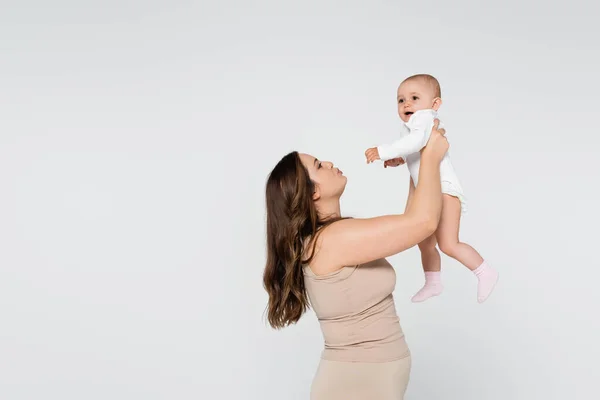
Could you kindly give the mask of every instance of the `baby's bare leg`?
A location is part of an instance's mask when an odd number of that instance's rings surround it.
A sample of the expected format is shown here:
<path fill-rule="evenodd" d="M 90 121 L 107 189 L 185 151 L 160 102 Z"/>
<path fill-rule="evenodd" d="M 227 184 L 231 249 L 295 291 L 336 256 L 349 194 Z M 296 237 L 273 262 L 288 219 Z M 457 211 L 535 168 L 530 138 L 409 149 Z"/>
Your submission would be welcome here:
<path fill-rule="evenodd" d="M 436 235 L 440 250 L 445 254 L 455 259 L 464 265 L 474 273 L 478 279 L 478 300 L 480 303 L 486 300 L 491 293 L 498 279 L 498 273 L 486 263 L 482 257 L 474 248 L 467 244 L 460 242 L 459 235 L 461 208 L 460 200 L 456 197 L 444 194 L 442 214 Z"/>
<path fill-rule="evenodd" d="M 436 247 L 436 239 L 435 235 L 432 235 L 417 245 L 421 253 L 421 258 L 425 276 L 425 284 L 412 298 L 412 302 L 421 302 L 438 295 L 442 293 L 443 289 L 443 285 L 441 283 L 441 260 L 440 255 Z"/>
<path fill-rule="evenodd" d="M 460 200 L 453 196 L 447 194 L 443 194 L 443 206 L 441 216 L 436 235 L 440 250 L 445 254 L 455 259 L 464 265 L 472 271 L 479 267 L 483 261 L 482 257 L 474 248 L 467 244 L 459 241 L 459 234 L 461 211 L 461 207 Z"/>
<path fill-rule="evenodd" d="M 437 242 L 435 235 L 431 235 L 431 236 L 424 240 L 418 245 L 421 255 L 422 265 L 425 272 L 441 272 L 441 258 L 439 252 L 436 247 Z"/>

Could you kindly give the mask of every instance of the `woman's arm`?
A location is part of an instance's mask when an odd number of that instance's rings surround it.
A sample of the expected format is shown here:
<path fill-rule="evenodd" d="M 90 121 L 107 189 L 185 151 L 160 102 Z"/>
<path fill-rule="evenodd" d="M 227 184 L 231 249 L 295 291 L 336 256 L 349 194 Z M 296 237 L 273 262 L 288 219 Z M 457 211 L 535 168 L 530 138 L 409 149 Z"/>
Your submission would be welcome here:
<path fill-rule="evenodd" d="M 409 190 L 406 203 L 405 210 L 405 214 L 408 209 L 413 198 L 414 197 L 415 187 L 412 177 L 410 177 L 409 182 Z"/>
<path fill-rule="evenodd" d="M 447 140 L 437 129 L 437 120 L 429 140 L 422 152 L 419 176 L 419 185 L 415 188 L 414 195 L 404 214 L 391 215 L 362 219 L 347 219 L 336 222 L 325 228 L 317 238 L 316 251 L 311 266 L 321 274 L 334 271 L 344 266 L 360 264 L 380 258 L 391 256 L 414 246 L 435 232 L 440 218 L 442 202 L 440 174 L 440 163 L 448 148 Z"/>

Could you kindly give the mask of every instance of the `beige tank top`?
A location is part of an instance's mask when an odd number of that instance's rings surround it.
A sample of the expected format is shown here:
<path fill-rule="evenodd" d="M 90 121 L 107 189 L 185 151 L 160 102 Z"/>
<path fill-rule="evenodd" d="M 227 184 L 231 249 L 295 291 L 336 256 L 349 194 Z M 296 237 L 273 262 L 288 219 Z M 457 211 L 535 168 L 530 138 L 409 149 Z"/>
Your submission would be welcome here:
<path fill-rule="evenodd" d="M 305 284 L 310 304 L 319 320 L 325 343 L 322 358 L 335 361 L 362 362 L 384 362 L 396 360 L 408 356 L 409 352 L 397 315 L 392 294 L 396 283 L 396 275 L 392 266 L 384 258 L 360 266 L 346 267 L 327 275 L 315 275 L 308 266 L 304 266 Z"/>

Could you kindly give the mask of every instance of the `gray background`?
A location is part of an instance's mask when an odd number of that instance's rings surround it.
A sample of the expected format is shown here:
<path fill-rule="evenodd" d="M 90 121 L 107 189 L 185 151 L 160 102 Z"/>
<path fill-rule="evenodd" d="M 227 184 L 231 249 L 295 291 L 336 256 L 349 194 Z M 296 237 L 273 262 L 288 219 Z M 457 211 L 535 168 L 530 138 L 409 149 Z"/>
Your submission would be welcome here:
<path fill-rule="evenodd" d="M 406 168 L 388 169 L 364 164 L 364 149 L 396 138 L 399 124 L 395 103 L 396 85 L 407 75 L 426 72 L 437 76 L 442 84 L 444 103 L 440 111 L 447 128 L 453 161 L 468 196 L 470 211 L 462 222 L 462 238 L 476 247 L 502 273 L 497 290 L 484 305 L 476 304 L 476 279 L 455 261 L 443 256 L 445 291 L 441 297 L 416 305 L 409 301 L 423 281 L 417 248 L 390 258 L 397 270 L 396 304 L 414 359 L 407 399 L 589 399 L 598 397 L 598 235 L 598 112 L 598 6 L 591 1 L 523 2 L 277 1 L 3 1 L 0 15 L 0 400 L 55 399 L 306 399 L 322 346 L 321 332 L 312 310 L 296 326 L 277 332 L 268 328 L 263 318 L 267 297 L 261 285 L 264 262 L 264 184 L 268 171 L 285 152 L 296 148 L 337 164 L 349 178 L 342 205 L 345 214 L 359 218 L 403 211 L 409 178 Z"/>

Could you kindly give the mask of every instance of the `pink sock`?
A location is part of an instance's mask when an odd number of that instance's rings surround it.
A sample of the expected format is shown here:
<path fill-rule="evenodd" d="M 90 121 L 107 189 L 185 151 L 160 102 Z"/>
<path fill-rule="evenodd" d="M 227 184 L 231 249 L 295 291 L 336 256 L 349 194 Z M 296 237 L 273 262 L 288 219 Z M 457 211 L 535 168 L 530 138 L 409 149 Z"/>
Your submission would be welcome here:
<path fill-rule="evenodd" d="M 492 292 L 497 282 L 499 273 L 484 261 L 478 268 L 473 271 L 478 280 L 478 285 L 477 292 L 478 302 L 483 303 L 488 297 Z"/>
<path fill-rule="evenodd" d="M 425 271 L 425 283 L 423 287 L 412 297 L 412 302 L 422 302 L 430 298 L 438 295 L 442 293 L 443 289 L 443 285 L 441 283 L 441 275 L 440 271 L 433 272 Z"/>

